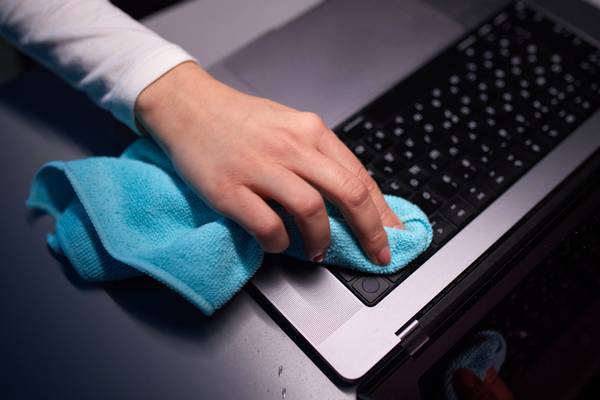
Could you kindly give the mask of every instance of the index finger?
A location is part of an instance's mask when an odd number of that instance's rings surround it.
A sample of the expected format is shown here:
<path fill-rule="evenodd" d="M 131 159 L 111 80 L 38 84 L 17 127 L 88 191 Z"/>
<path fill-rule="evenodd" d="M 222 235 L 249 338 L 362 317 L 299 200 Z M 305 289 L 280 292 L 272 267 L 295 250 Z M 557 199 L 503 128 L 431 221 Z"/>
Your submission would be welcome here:
<path fill-rule="evenodd" d="M 314 149 L 313 149 L 292 160 L 293 169 L 295 173 L 303 178 L 318 189 L 324 196 L 337 205 L 349 226 L 357 238 L 366 253 L 373 262 L 382 265 L 388 265 L 391 261 L 391 253 L 389 248 L 388 239 L 382 223 L 379 211 L 373 202 L 369 192 L 366 187 L 358 178 L 339 163 Z"/>
<path fill-rule="evenodd" d="M 363 182 L 369 191 L 371 198 L 379 213 L 382 222 L 384 226 L 392 227 L 403 230 L 404 226 L 402 222 L 391 209 L 386 202 L 380 189 L 373 179 L 362 164 L 349 148 L 345 146 L 333 132 L 329 131 L 321 136 L 318 146 L 319 151 L 338 162 L 352 173 Z"/>

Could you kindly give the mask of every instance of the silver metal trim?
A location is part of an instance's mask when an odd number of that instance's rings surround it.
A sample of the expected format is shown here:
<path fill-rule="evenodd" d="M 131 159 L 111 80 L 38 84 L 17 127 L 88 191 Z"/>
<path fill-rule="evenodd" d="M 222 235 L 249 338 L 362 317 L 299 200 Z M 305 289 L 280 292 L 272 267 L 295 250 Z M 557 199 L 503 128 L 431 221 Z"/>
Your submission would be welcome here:
<path fill-rule="evenodd" d="M 398 333 L 397 334 L 399 338 L 400 342 L 401 341 L 405 340 L 408 336 L 416 330 L 419 325 L 419 321 L 417 320 L 413 320 L 405 329 Z"/>
<path fill-rule="evenodd" d="M 397 334 L 400 340 L 400 344 L 408 353 L 411 357 L 415 354 L 429 341 L 429 337 L 424 332 L 423 328 L 418 320 L 414 320 L 401 332 Z"/>

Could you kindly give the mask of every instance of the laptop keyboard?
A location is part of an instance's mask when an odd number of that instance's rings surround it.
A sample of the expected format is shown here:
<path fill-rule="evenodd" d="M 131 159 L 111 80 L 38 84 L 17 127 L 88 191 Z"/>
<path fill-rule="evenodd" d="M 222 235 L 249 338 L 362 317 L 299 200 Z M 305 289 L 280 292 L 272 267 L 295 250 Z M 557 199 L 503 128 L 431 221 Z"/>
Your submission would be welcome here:
<path fill-rule="evenodd" d="M 363 163 L 384 193 L 400 196 L 417 204 L 428 216 L 433 227 L 433 243 L 426 252 L 396 274 L 385 276 L 375 276 L 333 267 L 328 268 L 367 306 L 375 305 L 405 279 L 585 120 L 600 107 L 600 51 L 571 31 L 521 2 L 512 4 L 455 43 L 428 63 L 336 128 L 335 132 Z"/>

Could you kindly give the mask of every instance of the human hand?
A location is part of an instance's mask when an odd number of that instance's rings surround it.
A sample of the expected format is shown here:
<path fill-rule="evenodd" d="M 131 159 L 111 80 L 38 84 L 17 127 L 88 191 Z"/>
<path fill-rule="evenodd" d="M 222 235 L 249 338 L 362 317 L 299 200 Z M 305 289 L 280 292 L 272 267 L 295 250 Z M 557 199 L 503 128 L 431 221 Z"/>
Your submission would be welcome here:
<path fill-rule="evenodd" d="M 483 382 L 469 369 L 462 368 L 455 371 L 453 379 L 454 387 L 459 399 L 464 400 L 514 400 L 513 394 L 500 377 L 494 368 L 487 369 Z"/>
<path fill-rule="evenodd" d="M 267 99 L 251 96 L 235 90 L 212 78 L 195 63 L 188 62 L 179 65 L 150 85 L 139 96 L 135 104 L 137 118 L 163 148 L 174 164 L 182 178 L 216 211 L 234 220 L 256 238 L 266 252 L 279 253 L 289 246 L 289 237 L 281 219 L 266 202 L 272 200 L 280 204 L 292 215 L 301 233 L 308 259 L 321 262 L 330 242 L 329 223 L 323 197 L 337 205 L 365 252 L 373 262 L 383 265 L 389 264 L 391 256 L 384 226 L 403 228 L 402 223 L 388 206 L 376 184 L 356 157 L 315 114 L 298 111 Z"/>

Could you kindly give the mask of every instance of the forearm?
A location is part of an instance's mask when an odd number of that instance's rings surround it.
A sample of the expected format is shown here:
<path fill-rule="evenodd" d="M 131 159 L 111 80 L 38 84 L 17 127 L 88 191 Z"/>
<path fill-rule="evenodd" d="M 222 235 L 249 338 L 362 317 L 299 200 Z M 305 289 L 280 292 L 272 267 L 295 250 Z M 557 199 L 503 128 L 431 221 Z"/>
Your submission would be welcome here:
<path fill-rule="evenodd" d="M 165 40 L 133 19 L 105 0 L 1 0 L 0 5 L 0 33 L 30 55 L 54 71 L 72 85 L 86 92 L 97 104 L 113 113 L 117 118 L 135 130 L 134 104 L 138 96 L 144 88 L 178 64 L 193 58 L 179 47 Z"/>

